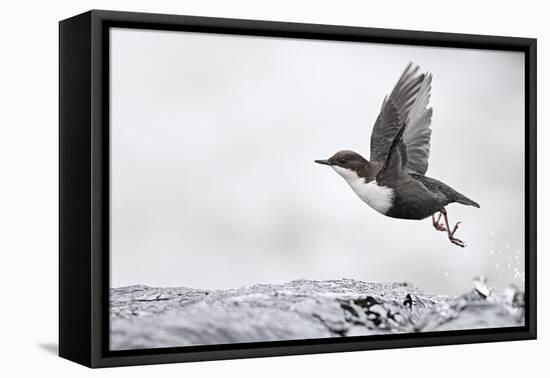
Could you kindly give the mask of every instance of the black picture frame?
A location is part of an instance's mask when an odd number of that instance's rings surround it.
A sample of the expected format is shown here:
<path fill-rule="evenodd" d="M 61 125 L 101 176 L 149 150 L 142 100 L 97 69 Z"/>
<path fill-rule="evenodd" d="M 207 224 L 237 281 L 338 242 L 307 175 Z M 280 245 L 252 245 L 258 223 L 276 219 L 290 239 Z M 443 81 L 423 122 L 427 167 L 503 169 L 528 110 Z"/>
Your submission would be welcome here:
<path fill-rule="evenodd" d="M 59 352 L 60 356 L 90 367 L 100 367 L 256 357 L 457 344 L 532 339 L 536 338 L 536 55 L 536 39 L 352 27 L 139 13 L 93 10 L 59 22 L 59 29 L 59 186 Z M 525 326 L 521 327 L 458 331 L 286 341 L 119 351 L 108 351 L 109 257 L 109 45 L 108 30 L 115 27 L 277 37 L 449 47 L 495 50 L 517 51 L 525 53 L 525 190 L 526 196 L 525 233 L 526 237 L 525 260 Z"/>

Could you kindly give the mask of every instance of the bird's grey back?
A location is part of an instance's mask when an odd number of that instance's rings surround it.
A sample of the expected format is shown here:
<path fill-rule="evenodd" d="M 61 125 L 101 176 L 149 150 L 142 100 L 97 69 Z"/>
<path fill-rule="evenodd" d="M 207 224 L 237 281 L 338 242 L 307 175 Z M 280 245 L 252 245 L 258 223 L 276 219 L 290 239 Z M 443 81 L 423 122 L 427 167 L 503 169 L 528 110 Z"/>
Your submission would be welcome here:
<path fill-rule="evenodd" d="M 435 179 L 421 175 L 417 174 L 411 174 L 410 176 L 414 179 L 421 182 L 428 190 L 436 195 L 445 197 L 449 202 L 456 202 L 467 205 L 473 206 L 479 208 L 479 204 L 465 196 L 449 186 Z"/>

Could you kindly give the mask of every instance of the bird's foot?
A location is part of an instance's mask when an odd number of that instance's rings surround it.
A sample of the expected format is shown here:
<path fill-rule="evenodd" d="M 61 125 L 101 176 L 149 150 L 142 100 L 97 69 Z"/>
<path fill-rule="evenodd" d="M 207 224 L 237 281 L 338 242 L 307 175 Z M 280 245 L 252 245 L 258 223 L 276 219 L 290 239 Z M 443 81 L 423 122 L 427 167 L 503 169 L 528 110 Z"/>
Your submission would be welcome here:
<path fill-rule="evenodd" d="M 448 236 L 449 239 L 451 243 L 463 248 L 467 245 L 461 240 L 455 237 L 454 236 L 461 222 L 457 222 L 454 226 L 452 230 L 450 228 L 448 218 L 448 214 L 445 208 L 443 208 L 439 211 L 439 215 L 443 214 L 443 216 L 445 224 L 445 228 L 447 232 Z M 435 217 L 432 215 L 434 222 L 434 228 L 435 226 Z M 439 217 L 438 220 L 439 222 Z"/>
<path fill-rule="evenodd" d="M 462 222 L 457 222 L 453 228 L 453 229 L 448 235 L 451 242 L 451 243 L 461 247 L 464 248 L 466 245 L 463 241 L 459 239 L 454 237 L 454 235 L 458 228 L 461 223 Z"/>
<path fill-rule="evenodd" d="M 453 237 L 449 237 L 449 239 L 451 242 L 451 243 L 461 247 L 464 248 L 466 245 L 463 241 L 457 238 Z"/>
<path fill-rule="evenodd" d="M 435 226 L 434 224 L 435 229 L 438 231 L 444 232 L 447 231 L 447 230 L 444 225 L 440 224 L 436 224 Z"/>
<path fill-rule="evenodd" d="M 442 215 L 440 212 L 436 221 L 435 215 L 432 215 L 432 223 L 434 228 L 438 231 L 443 231 L 441 232 L 447 231 L 446 227 L 442 224 L 440 222 Z"/>

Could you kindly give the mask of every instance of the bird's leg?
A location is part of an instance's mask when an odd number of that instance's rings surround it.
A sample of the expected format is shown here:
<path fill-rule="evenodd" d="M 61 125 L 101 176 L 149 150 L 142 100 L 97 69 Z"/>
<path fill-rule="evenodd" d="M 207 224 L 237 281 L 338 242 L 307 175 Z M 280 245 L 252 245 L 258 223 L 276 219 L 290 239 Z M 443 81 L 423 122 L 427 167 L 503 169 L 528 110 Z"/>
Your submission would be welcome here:
<path fill-rule="evenodd" d="M 434 228 L 439 231 L 447 231 L 447 230 L 444 225 L 440 223 L 441 217 L 442 217 L 442 213 L 440 211 L 436 221 L 435 214 L 436 213 L 432 214 L 432 223 Z"/>
<path fill-rule="evenodd" d="M 450 228 L 448 219 L 447 212 L 443 207 L 440 211 L 441 215 L 442 213 L 444 218 L 446 228 L 448 235 L 448 237 L 451 242 L 452 243 L 461 247 L 465 247 L 465 243 L 459 239 L 454 237 L 455 232 L 457 231 L 458 227 L 461 222 L 457 222 L 451 232 L 451 228 Z"/>

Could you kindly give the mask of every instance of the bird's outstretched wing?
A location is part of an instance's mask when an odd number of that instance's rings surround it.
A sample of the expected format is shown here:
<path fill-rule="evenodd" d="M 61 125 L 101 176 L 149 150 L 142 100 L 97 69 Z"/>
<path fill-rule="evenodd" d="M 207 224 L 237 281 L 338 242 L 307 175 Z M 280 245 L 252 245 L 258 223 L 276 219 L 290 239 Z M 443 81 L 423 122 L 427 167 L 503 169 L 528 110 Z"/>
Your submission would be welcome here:
<path fill-rule="evenodd" d="M 409 63 L 390 94 L 385 98 L 379 115 L 374 125 L 371 137 L 371 161 L 386 162 L 392 144 L 400 128 L 405 126 L 402 137 L 402 145 L 397 147 L 401 152 L 401 161 L 404 172 L 423 174 L 427 172 L 430 147 L 432 109 L 428 108 L 431 86 L 431 74 L 418 73 L 419 67 Z"/>
<path fill-rule="evenodd" d="M 398 129 L 397 133 L 391 143 L 387 157 L 381 169 L 376 176 L 376 181 L 383 185 L 400 182 L 402 180 L 407 177 L 405 167 L 407 159 L 407 152 L 403 140 L 403 135 L 407 125 L 404 125 Z"/>

